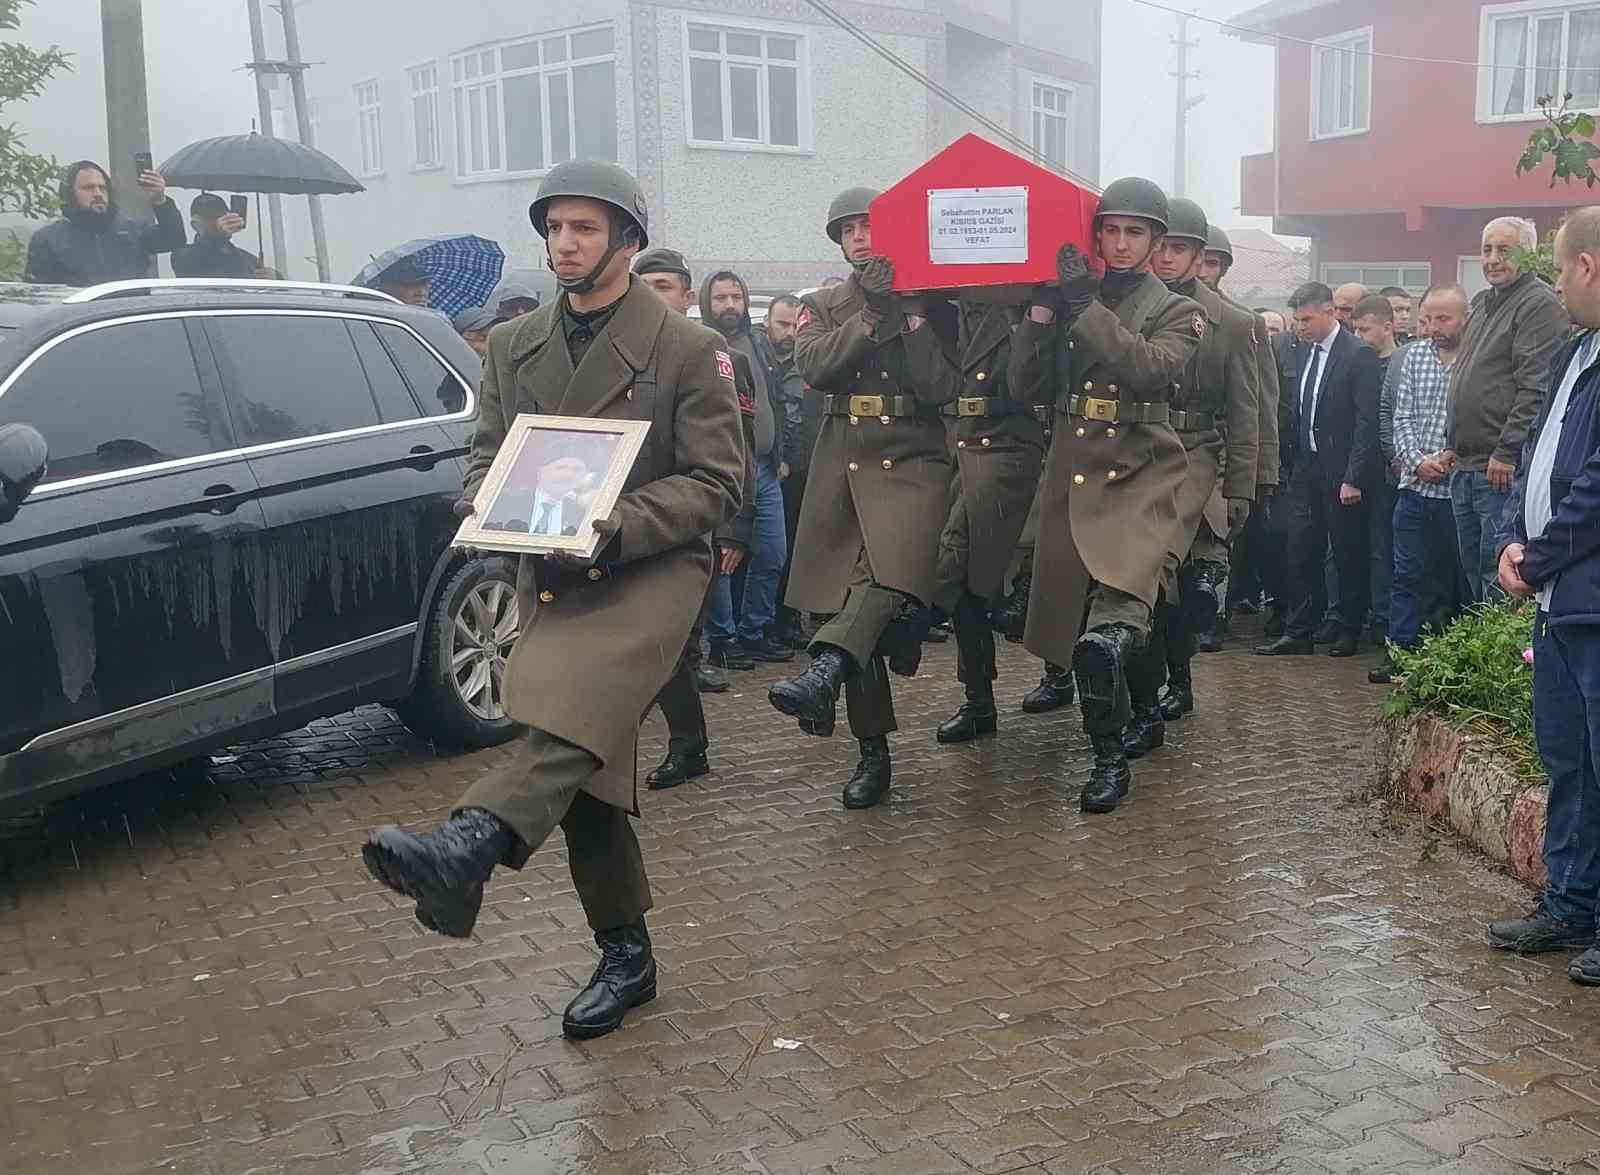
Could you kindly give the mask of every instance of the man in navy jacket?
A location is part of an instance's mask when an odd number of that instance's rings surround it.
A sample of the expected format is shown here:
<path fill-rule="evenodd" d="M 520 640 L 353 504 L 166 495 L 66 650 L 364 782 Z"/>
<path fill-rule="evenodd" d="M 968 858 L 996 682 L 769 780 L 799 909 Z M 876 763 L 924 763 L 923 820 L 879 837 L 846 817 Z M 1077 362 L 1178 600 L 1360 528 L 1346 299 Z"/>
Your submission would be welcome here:
<path fill-rule="evenodd" d="M 1569 966 L 1569 977 L 1583 985 L 1600 985 L 1600 946 L 1596 946 L 1596 912 L 1600 891 L 1600 331 L 1600 205 L 1575 212 L 1560 231 L 1556 243 L 1557 289 L 1580 332 L 1559 349 L 1550 369 L 1544 406 L 1524 444 L 1503 522 L 1504 545 L 1497 565 L 1499 583 L 1510 596 L 1539 601 L 1534 627 L 1534 722 L 1539 751 L 1550 782 L 1544 852 L 1550 879 L 1537 907 L 1528 917 L 1490 924 L 1490 945 L 1525 953 L 1587 947 Z"/>

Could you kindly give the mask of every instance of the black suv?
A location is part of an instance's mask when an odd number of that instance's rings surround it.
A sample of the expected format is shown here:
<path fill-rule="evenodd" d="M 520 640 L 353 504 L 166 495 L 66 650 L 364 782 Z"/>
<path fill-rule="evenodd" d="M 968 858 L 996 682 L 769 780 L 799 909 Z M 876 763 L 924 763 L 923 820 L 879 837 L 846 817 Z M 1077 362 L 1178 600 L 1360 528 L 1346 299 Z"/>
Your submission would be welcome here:
<path fill-rule="evenodd" d="M 134 281 L 78 290 L 0 285 L 0 807 L 38 801 L 198 756 L 215 747 L 285 730 L 368 701 L 391 702 L 411 728 L 443 745 L 479 748 L 513 736 L 501 694 L 503 667 L 517 633 L 515 567 L 509 559 L 474 557 L 451 547 L 481 363 L 442 316 L 367 290 L 288 283 Z"/>

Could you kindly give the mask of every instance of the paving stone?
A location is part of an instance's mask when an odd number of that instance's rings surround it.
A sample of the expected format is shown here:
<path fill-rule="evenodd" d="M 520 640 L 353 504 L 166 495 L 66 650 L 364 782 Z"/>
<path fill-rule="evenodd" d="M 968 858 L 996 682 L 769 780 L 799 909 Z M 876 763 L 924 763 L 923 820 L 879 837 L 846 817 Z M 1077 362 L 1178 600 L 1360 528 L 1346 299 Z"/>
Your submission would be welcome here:
<path fill-rule="evenodd" d="M 921 676 L 897 685 L 896 790 L 872 813 L 843 812 L 836 791 L 854 760 L 847 739 L 806 740 L 762 701 L 779 668 L 735 674 L 735 691 L 707 698 L 715 772 L 671 793 L 641 793 L 640 837 L 652 878 L 662 995 L 611 1037 L 575 1045 L 560 1037 L 559 1012 L 594 967 L 595 952 L 556 837 L 520 872 L 495 876 L 474 938 L 450 943 L 423 932 L 405 904 L 367 878 L 357 848 L 372 823 L 427 824 L 443 815 L 470 781 L 512 752 L 440 756 L 375 706 L 227 753 L 202 784 L 139 780 L 69 799 L 0 843 L 0 1167 L 9 1175 L 180 1170 L 189 1175 L 404 1170 L 407 1175 L 483 1175 L 512 1170 L 715 1175 L 939 1175 L 1024 1168 L 1030 1172 L 1445 1173 L 1600 1169 L 1600 1082 L 1591 1053 L 1593 1004 L 1555 960 L 1506 958 L 1481 945 L 1481 924 L 1526 904 L 1523 892 L 1460 852 L 1419 864 L 1418 844 L 1343 797 L 1370 769 L 1379 693 L 1365 684 L 1366 663 L 1253 659 L 1244 636 L 1195 663 L 1199 710 L 1169 727 L 1167 747 L 1137 764 L 1131 800 L 1113 816 L 1088 818 L 1075 806 L 1088 748 L 1075 712 L 1026 719 L 1014 707 L 1038 668 L 1013 645 L 1001 649 L 1001 735 L 974 748 L 937 748 L 931 730 L 959 701 L 951 646 L 929 648 Z M 653 717 L 642 732 L 641 763 L 662 754 L 663 726 Z"/>

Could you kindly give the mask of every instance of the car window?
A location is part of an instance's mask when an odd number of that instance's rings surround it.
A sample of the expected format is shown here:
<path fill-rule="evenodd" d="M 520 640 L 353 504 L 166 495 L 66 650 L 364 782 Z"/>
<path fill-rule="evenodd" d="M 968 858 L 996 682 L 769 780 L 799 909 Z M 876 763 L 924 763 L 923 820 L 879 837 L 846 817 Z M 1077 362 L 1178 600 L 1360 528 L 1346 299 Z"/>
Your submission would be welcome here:
<path fill-rule="evenodd" d="M 389 323 L 373 324 L 379 336 L 410 384 L 413 393 L 428 415 L 452 414 L 464 410 L 467 396 L 459 378 L 439 361 L 429 349 L 407 330 Z"/>
<path fill-rule="evenodd" d="M 49 481 L 58 481 L 198 455 L 232 447 L 224 424 L 203 392 L 184 325 L 174 318 L 104 326 L 63 340 L 40 356 L 0 398 L 0 423 L 29 423 L 44 436 L 49 447 Z"/>
<path fill-rule="evenodd" d="M 333 317 L 255 314 L 211 317 L 207 319 L 241 443 L 246 446 L 283 441 L 378 425 L 383 420 L 345 319 Z"/>
<path fill-rule="evenodd" d="M 378 340 L 370 323 L 350 321 L 348 325 L 367 376 L 380 415 L 384 423 L 418 418 L 423 414 L 416 400 L 389 353 Z"/>

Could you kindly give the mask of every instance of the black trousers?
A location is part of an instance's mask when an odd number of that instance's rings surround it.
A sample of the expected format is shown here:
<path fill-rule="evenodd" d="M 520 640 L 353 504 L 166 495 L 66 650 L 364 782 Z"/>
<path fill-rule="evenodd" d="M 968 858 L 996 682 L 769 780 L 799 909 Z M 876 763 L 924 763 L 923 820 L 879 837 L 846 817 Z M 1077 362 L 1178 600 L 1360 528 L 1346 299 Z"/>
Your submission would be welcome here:
<path fill-rule="evenodd" d="M 670 745 L 683 747 L 703 746 L 707 739 L 706 721 L 696 675 L 702 663 L 702 635 L 717 577 L 713 575 L 706 597 L 672 676 L 657 695 L 656 704 L 660 707 L 668 728 Z"/>
<path fill-rule="evenodd" d="M 1230 603 L 1237 603 L 1264 593 L 1280 608 L 1284 606 L 1287 593 L 1287 508 L 1284 491 L 1277 491 L 1267 504 L 1256 503 L 1241 535 L 1232 545 L 1230 576 Z"/>
<path fill-rule="evenodd" d="M 1359 633 L 1366 623 L 1370 602 L 1370 551 L 1367 504 L 1344 506 L 1338 499 L 1344 469 L 1327 469 L 1319 454 L 1302 454 L 1296 462 L 1289 488 L 1287 507 L 1289 558 L 1289 607 L 1285 633 L 1297 639 L 1311 639 L 1321 617 L 1317 605 L 1318 587 L 1323 578 L 1325 553 L 1331 547 L 1341 587 L 1340 624 L 1347 633 Z"/>

